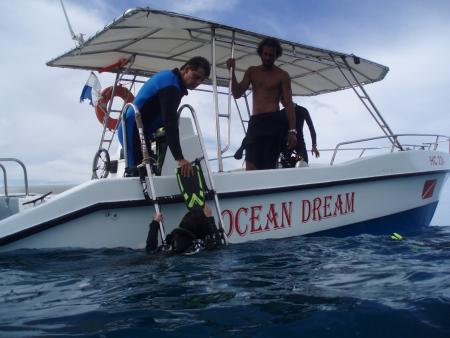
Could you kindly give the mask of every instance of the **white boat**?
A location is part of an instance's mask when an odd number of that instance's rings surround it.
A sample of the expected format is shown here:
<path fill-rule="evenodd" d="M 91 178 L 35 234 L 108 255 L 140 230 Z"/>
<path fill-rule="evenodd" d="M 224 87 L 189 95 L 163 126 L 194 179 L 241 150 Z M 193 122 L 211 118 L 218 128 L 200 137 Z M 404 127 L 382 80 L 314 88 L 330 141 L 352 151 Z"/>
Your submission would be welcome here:
<path fill-rule="evenodd" d="M 230 244 L 256 240 L 314 234 L 347 235 L 366 232 L 376 234 L 411 231 L 429 225 L 438 203 L 440 194 L 450 172 L 449 137 L 444 135 L 394 134 L 364 89 L 364 85 L 382 80 L 388 71 L 387 67 L 356 56 L 282 40 L 283 55 L 276 63 L 291 75 L 293 94 L 303 96 L 317 95 L 345 89 L 353 90 L 380 127 L 382 135 L 343 142 L 334 147 L 330 164 L 256 171 L 231 170 L 223 167 L 230 146 L 230 131 L 226 142 L 222 142 L 221 123 L 230 129 L 231 99 L 229 93 L 229 74 L 224 64 L 231 55 L 238 60 L 237 78 L 241 77 L 245 69 L 260 62 L 254 50 L 264 35 L 174 13 L 145 9 L 130 10 L 87 41 L 81 41 L 78 47 L 48 62 L 49 66 L 95 71 L 114 64 L 108 69 L 116 75 L 115 86 L 127 84 L 132 89 L 157 71 L 178 67 L 196 54 L 206 57 L 212 61 L 212 76 L 201 88 L 212 93 L 216 117 L 217 147 L 217 170 L 212 172 L 194 109 L 187 105 L 180 107 L 180 129 L 183 152 L 187 159 L 200 158 L 216 210 L 215 216 L 224 229 Z M 25 165 L 25 194 L 13 194 L 7 191 L 7 174 L 2 164 L 1 158 L 5 190 L 0 199 L 0 251 L 24 248 L 94 248 L 113 247 L 144 248 L 150 219 L 156 204 L 165 214 L 165 231 L 172 231 L 186 211 L 174 174 L 175 162 L 168 152 L 160 173 L 146 178 L 145 186 L 149 186 L 150 200 L 145 200 L 140 179 L 136 177 L 124 177 L 124 160 L 109 153 L 111 144 L 116 141 L 115 128 L 108 129 L 108 122 L 114 112 L 109 104 L 99 147 L 93 162 L 93 179 L 57 194 L 47 195 L 29 193 Z M 218 95 L 228 95 L 228 106 L 219 111 Z M 358 151 L 356 158 L 339 162 L 343 152 Z M 378 146 L 381 140 L 388 146 Z M 185 117 L 187 111 L 193 117 Z M 245 130 L 245 118 L 241 123 Z"/>

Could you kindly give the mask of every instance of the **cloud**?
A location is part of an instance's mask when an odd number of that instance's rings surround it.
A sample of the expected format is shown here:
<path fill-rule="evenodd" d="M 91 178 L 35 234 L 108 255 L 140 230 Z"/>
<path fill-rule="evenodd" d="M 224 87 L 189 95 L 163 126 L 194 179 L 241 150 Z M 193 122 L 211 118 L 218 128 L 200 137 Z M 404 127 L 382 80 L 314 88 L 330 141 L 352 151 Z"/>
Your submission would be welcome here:
<path fill-rule="evenodd" d="M 238 3 L 238 1 L 236 0 L 220 1 L 222 0 L 179 0 L 171 2 L 163 1 L 140 1 L 138 2 L 140 6 L 145 7 L 149 6 L 158 9 L 162 9 L 179 13 L 190 15 L 195 15 L 209 13 L 217 13 L 230 12 L 234 10 Z"/>
<path fill-rule="evenodd" d="M 450 125 L 450 116 L 448 112 L 450 106 L 446 98 L 450 82 L 450 67 L 443 56 L 450 54 L 450 47 L 447 42 L 450 31 L 450 24 L 446 23 L 427 22 L 403 36 L 403 40 L 393 44 L 387 42 L 378 48 L 366 48 L 366 51 L 382 62 L 390 67 L 390 72 L 383 83 L 373 85 L 373 94 L 380 98 L 376 102 L 389 114 L 388 116 L 397 131 L 406 132 L 418 131 L 448 134 L 448 125 Z"/>
<path fill-rule="evenodd" d="M 45 65 L 48 60 L 73 47 L 74 43 L 70 38 L 67 27 L 59 2 L 51 1 L 19 1 L 13 3 L 3 1 L 0 5 L 0 12 L 9 14 L 1 20 L 0 38 L 8 47 L 8 53 L 1 53 L 4 80 L 0 84 L 1 97 L 9 98 L 0 116 L 2 157 L 18 157 L 28 165 L 31 182 L 66 181 L 77 182 L 89 176 L 89 157 L 93 156 L 95 150 L 92 145 L 98 142 L 99 125 L 92 123 L 95 119 L 91 109 L 79 104 L 77 99 L 89 72 L 75 72 L 71 70 L 50 68 Z M 101 26 L 101 20 L 76 6 L 66 6 L 73 23 L 87 21 L 82 27 L 92 33 Z M 55 158 L 70 165 L 76 174 L 70 178 L 66 167 L 60 167 L 54 162 Z M 80 150 L 84 155 L 80 158 L 73 154 Z"/>
<path fill-rule="evenodd" d="M 234 10 L 237 4 L 237 0 L 230 0 L 226 1 L 216 0 L 178 0 L 174 6 L 174 7 L 178 12 L 183 13 L 195 14 L 205 12 L 217 12 L 230 11 Z"/>

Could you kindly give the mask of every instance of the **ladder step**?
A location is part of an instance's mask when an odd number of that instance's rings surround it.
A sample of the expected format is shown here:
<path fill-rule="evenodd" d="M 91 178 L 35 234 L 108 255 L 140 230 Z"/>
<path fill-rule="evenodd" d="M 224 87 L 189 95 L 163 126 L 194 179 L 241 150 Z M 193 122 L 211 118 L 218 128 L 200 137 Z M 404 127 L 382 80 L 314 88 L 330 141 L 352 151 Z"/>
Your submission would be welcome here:
<path fill-rule="evenodd" d="M 112 141 L 112 139 L 104 139 L 103 142 L 106 143 L 111 143 Z"/>
<path fill-rule="evenodd" d="M 228 118 L 231 116 L 228 114 L 219 114 L 219 117 L 224 117 Z"/>

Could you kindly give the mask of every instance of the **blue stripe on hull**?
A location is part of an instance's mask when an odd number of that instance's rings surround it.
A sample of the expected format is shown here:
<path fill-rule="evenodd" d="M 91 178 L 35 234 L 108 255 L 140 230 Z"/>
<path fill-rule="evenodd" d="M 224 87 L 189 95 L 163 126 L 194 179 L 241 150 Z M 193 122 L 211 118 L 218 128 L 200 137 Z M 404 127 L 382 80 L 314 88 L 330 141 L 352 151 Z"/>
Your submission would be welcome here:
<path fill-rule="evenodd" d="M 393 232 L 397 232 L 401 234 L 416 231 L 424 227 L 429 225 L 439 201 L 436 201 L 425 206 L 382 217 L 348 225 L 332 229 L 309 234 L 309 236 L 332 236 L 339 237 L 359 235 L 364 233 L 376 235 L 390 234 Z"/>

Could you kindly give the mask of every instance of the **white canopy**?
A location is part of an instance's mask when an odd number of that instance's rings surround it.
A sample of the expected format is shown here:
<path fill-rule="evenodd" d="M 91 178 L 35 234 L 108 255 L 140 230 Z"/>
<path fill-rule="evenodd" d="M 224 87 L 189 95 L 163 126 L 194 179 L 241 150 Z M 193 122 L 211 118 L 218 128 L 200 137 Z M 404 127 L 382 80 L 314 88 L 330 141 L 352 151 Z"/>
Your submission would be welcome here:
<path fill-rule="evenodd" d="M 149 9 L 134 9 L 129 11 L 80 46 L 48 62 L 48 66 L 95 70 L 116 63 L 122 58 L 129 59 L 133 62 L 125 66 L 127 73 L 148 76 L 161 70 L 179 67 L 192 57 L 199 55 L 212 60 L 212 32 L 215 31 L 216 59 L 218 85 L 228 86 L 228 72 L 224 64 L 231 55 L 231 47 L 234 33 L 235 49 L 234 56 L 237 61 L 236 77 L 240 80 L 248 67 L 260 64 L 260 59 L 256 52 L 257 44 L 267 36 L 220 24 L 174 13 Z M 293 95 L 309 96 L 349 88 L 349 82 L 344 78 L 341 69 L 353 85 L 357 83 L 346 68 L 350 66 L 360 84 L 366 84 L 382 80 L 388 71 L 388 67 L 354 56 L 279 39 L 283 48 L 283 54 L 275 63 L 291 75 Z"/>

